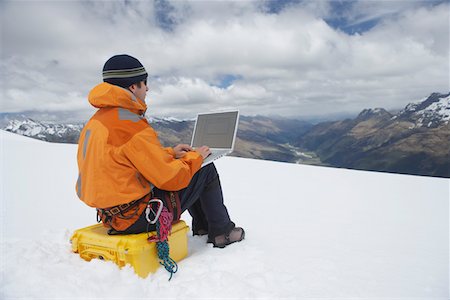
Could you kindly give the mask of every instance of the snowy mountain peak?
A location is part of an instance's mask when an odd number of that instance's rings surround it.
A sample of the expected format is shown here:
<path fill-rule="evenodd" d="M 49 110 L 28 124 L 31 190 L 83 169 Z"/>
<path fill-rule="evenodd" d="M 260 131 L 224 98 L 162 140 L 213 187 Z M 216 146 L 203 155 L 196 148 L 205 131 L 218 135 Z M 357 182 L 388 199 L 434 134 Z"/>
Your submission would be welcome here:
<path fill-rule="evenodd" d="M 447 125 L 450 120 L 450 93 L 446 94 L 434 93 L 429 96 L 430 97 L 424 99 L 419 102 L 413 103 L 408 104 L 397 116 L 397 118 L 405 119 L 409 119 L 415 123 L 415 127 L 431 127 L 433 128 L 443 124 Z"/>
<path fill-rule="evenodd" d="M 146 117 L 147 120 L 151 123 L 157 123 L 174 122 L 179 122 L 184 121 L 173 117 Z"/>
<path fill-rule="evenodd" d="M 69 143 L 74 139 L 78 139 L 79 132 L 80 132 L 84 125 L 82 124 L 56 124 L 37 121 L 30 118 L 25 118 L 21 120 L 11 120 L 8 124 L 4 129 L 6 131 L 12 132 L 26 136 L 35 138 L 46 141 L 56 141 L 57 138 L 65 137 Z"/>

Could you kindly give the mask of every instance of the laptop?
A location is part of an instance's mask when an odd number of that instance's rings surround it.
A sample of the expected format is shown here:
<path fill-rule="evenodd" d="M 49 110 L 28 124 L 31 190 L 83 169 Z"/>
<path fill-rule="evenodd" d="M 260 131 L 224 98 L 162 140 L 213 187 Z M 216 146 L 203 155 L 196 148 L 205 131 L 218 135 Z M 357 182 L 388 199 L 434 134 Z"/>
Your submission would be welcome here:
<path fill-rule="evenodd" d="M 202 113 L 197 115 L 191 143 L 191 147 L 196 148 L 205 145 L 210 148 L 211 153 L 203 162 L 202 167 L 232 152 L 233 151 L 237 132 L 239 117 L 239 111 L 233 111 L 210 113 Z"/>

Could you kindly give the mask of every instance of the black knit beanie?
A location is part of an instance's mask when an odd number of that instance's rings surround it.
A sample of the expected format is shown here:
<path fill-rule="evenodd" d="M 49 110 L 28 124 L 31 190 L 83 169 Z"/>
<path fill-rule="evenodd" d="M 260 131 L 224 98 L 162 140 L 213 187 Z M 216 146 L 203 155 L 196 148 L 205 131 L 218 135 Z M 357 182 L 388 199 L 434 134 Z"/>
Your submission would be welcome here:
<path fill-rule="evenodd" d="M 133 84 L 143 81 L 147 79 L 148 75 L 145 69 L 141 63 L 135 58 L 125 54 L 120 55 L 116 55 L 107 60 L 103 68 L 103 81 L 108 83 L 122 87 L 127 88 Z"/>

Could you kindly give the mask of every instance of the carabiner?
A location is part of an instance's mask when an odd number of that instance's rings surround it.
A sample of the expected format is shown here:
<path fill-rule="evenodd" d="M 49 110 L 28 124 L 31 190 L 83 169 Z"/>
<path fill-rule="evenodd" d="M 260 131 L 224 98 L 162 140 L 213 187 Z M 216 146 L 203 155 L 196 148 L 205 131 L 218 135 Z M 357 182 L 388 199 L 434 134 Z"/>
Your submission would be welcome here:
<path fill-rule="evenodd" d="M 159 199 L 156 198 L 152 199 L 148 202 L 147 207 L 145 212 L 146 214 L 146 220 L 151 224 L 155 224 L 157 221 L 160 215 L 163 208 L 163 202 Z M 153 209 L 151 205 L 152 203 L 156 203 L 158 204 L 156 212 Z M 152 219 L 150 219 L 150 214 L 151 212 L 154 216 L 154 218 Z"/>

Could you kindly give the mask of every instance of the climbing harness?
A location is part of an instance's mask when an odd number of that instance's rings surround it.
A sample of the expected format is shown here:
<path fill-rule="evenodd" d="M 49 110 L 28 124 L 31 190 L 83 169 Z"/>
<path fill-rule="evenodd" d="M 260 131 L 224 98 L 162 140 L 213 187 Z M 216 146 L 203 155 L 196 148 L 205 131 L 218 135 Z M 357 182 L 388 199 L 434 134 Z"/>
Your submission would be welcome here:
<path fill-rule="evenodd" d="M 168 237 L 171 231 L 173 218 L 173 214 L 164 207 L 163 202 L 159 199 L 151 199 L 148 203 L 145 213 L 146 219 L 148 222 L 148 226 L 151 224 L 156 224 L 156 235 L 150 236 L 147 238 L 148 242 L 156 242 L 157 253 L 160 260 L 160 263 L 170 274 L 169 282 L 172 278 L 173 274 L 177 272 L 178 268 L 176 263 L 169 255 L 169 250 Z"/>

